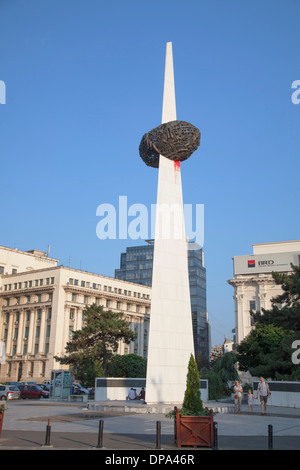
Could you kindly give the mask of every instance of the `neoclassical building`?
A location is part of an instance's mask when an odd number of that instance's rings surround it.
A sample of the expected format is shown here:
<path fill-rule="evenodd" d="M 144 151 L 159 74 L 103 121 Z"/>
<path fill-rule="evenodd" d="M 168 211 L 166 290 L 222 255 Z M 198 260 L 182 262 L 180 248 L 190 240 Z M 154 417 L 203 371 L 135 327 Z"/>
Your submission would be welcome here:
<path fill-rule="evenodd" d="M 44 253 L 36 250 L 25 252 L 0 246 L 0 342 L 5 351 L 0 363 L 0 381 L 21 381 L 30 380 L 38 382 L 50 378 L 51 370 L 68 368 L 56 362 L 54 357 L 64 355 L 66 343 L 71 339 L 73 331 L 81 329 L 83 325 L 83 312 L 86 306 L 94 303 L 109 310 L 122 312 L 124 317 L 130 322 L 131 327 L 137 334 L 136 340 L 129 345 L 119 343 L 118 354 L 135 353 L 143 357 L 147 357 L 147 349 L 151 288 L 103 276 L 58 265 L 58 260 L 50 258 Z"/>
<path fill-rule="evenodd" d="M 251 310 L 257 311 L 271 308 L 271 299 L 282 293 L 281 287 L 276 285 L 272 276 L 272 271 L 284 273 L 292 272 L 291 263 L 297 266 L 300 264 L 300 240 L 289 241 L 259 244 L 253 244 L 253 254 L 233 257 L 233 278 L 227 281 L 234 289 L 235 331 L 235 344 L 238 344 L 249 334 L 253 327 L 250 314 Z"/>

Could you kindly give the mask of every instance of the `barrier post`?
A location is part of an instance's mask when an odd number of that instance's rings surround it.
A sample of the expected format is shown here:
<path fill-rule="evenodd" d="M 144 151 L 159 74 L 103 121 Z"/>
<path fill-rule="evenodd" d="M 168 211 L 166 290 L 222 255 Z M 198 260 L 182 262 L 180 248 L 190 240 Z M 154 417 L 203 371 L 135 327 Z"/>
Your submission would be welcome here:
<path fill-rule="evenodd" d="M 96 447 L 98 448 L 102 448 L 103 446 L 103 436 L 104 422 L 105 421 L 101 420 L 99 422 L 98 438 L 98 442 Z"/>
<path fill-rule="evenodd" d="M 161 449 L 161 423 L 162 422 L 158 421 L 156 423 L 156 449 Z"/>
<path fill-rule="evenodd" d="M 269 450 L 273 450 L 273 427 L 272 425 L 268 425 L 268 448 Z"/>
<path fill-rule="evenodd" d="M 50 420 L 48 417 L 48 423 L 46 429 L 46 436 L 44 446 L 48 446 L 52 445 L 50 443 L 50 437 L 51 431 Z"/>

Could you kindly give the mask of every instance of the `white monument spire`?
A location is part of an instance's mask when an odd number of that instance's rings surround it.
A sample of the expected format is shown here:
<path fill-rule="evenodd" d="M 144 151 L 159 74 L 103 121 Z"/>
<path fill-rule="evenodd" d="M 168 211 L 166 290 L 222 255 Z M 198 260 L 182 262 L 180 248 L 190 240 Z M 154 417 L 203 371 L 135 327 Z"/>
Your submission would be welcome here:
<path fill-rule="evenodd" d="M 166 46 L 166 55 L 165 66 L 164 85 L 163 102 L 162 117 L 162 123 L 170 122 L 177 119 L 176 114 L 176 107 L 175 90 L 174 75 L 173 60 L 172 43 L 168 42 Z"/>
<path fill-rule="evenodd" d="M 170 403 L 179 404 L 183 402 L 189 358 L 194 351 L 188 269 L 187 244 L 184 226 L 180 163 L 160 155 L 159 162 L 155 239 L 154 251 L 151 306 L 149 336 L 147 365 L 146 398 L 146 403 Z M 162 124 L 176 120 L 175 88 L 174 83 L 172 48 L 172 43 L 168 42 L 166 48 L 166 55 L 163 102 Z"/>

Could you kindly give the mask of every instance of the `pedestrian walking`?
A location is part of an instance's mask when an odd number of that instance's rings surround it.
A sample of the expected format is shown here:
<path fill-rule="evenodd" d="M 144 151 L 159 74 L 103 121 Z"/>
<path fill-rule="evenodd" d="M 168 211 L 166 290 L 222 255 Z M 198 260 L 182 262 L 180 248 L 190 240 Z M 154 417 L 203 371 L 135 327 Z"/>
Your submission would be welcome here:
<path fill-rule="evenodd" d="M 241 410 L 242 398 L 243 389 L 238 380 L 236 383 L 234 387 L 234 394 L 235 410 L 235 414 L 240 413 Z"/>
<path fill-rule="evenodd" d="M 267 408 L 267 401 L 270 396 L 270 392 L 268 384 L 266 382 L 262 376 L 260 379 L 260 383 L 258 384 L 257 393 L 257 398 L 256 396 L 257 399 L 259 394 L 260 395 L 261 407 L 261 415 L 262 415 L 266 414 Z"/>
<path fill-rule="evenodd" d="M 252 389 L 249 389 L 248 392 L 248 411 L 249 413 L 253 413 L 253 406 L 254 396 L 252 392 Z"/>

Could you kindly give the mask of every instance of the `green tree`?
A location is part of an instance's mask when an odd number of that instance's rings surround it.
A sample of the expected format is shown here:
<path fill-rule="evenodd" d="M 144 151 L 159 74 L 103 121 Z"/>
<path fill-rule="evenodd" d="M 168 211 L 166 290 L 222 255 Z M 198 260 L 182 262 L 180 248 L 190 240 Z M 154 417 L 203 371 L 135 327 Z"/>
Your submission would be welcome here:
<path fill-rule="evenodd" d="M 237 357 L 235 353 L 231 352 L 227 352 L 220 357 L 213 365 L 210 370 L 204 369 L 200 369 L 200 374 L 201 378 L 207 379 L 209 387 L 209 399 L 213 400 L 217 400 L 222 397 L 229 395 L 228 381 L 234 381 L 239 379 L 236 367 Z"/>
<path fill-rule="evenodd" d="M 192 354 L 191 354 L 188 366 L 187 380 L 186 385 L 186 389 L 183 403 L 181 413 L 183 414 L 196 415 L 203 414 L 204 409 L 203 407 L 203 403 L 201 399 L 200 386 L 200 379 L 197 364 Z"/>
<path fill-rule="evenodd" d="M 117 350 L 119 341 L 123 341 L 128 344 L 135 339 L 136 335 L 130 328 L 130 324 L 122 318 L 122 314 L 118 312 L 105 311 L 102 306 L 97 306 L 94 304 L 85 309 L 83 313 L 84 327 L 80 330 L 74 331 L 71 341 L 66 344 L 66 356 L 54 358 L 62 364 L 68 364 L 73 371 L 76 379 L 81 381 L 85 386 L 90 386 L 94 385 L 94 380 L 96 376 L 107 376 L 107 371 L 108 363 Z"/>
<path fill-rule="evenodd" d="M 291 274 L 285 274 L 273 272 L 272 275 L 277 285 L 281 285 L 282 290 L 282 294 L 279 295 L 271 300 L 272 308 L 268 310 L 264 309 L 257 312 L 251 312 L 252 318 L 256 324 L 271 324 L 283 328 L 286 332 L 295 331 L 300 331 L 300 267 L 292 265 L 293 270 Z"/>
<path fill-rule="evenodd" d="M 146 372 L 147 360 L 135 354 L 128 354 L 123 356 L 119 355 L 115 355 L 109 362 L 107 371 L 109 377 L 123 377 L 142 378 L 146 377 Z"/>
<path fill-rule="evenodd" d="M 271 309 L 262 309 L 259 311 L 250 313 L 255 323 L 255 327 L 251 332 L 237 347 L 237 353 L 239 365 L 239 369 L 243 371 L 248 370 L 252 375 L 259 376 L 263 376 L 273 379 L 299 380 L 300 376 L 299 367 L 292 362 L 292 355 L 293 351 L 292 346 L 293 342 L 300 339 L 300 267 L 292 266 L 293 270 L 291 274 L 271 273 L 277 285 L 281 285 L 282 293 L 271 300 Z"/>

